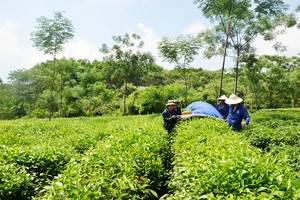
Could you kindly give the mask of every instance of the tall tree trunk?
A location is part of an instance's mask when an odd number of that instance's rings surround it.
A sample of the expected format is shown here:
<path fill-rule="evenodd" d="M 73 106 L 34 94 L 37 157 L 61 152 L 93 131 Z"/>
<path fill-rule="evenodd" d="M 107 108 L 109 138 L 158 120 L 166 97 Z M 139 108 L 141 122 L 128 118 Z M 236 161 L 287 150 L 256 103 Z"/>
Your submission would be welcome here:
<path fill-rule="evenodd" d="M 54 83 L 55 75 L 56 59 L 56 53 L 54 53 L 53 56 L 53 71 L 51 84 L 50 97 L 50 102 L 49 117 L 49 121 L 51 121 L 51 118 L 53 114 L 53 97 Z"/>
<path fill-rule="evenodd" d="M 37 89 L 35 89 L 34 96 L 33 111 L 35 109 L 37 100 L 37 93 L 38 93 Z"/>
<path fill-rule="evenodd" d="M 92 104 L 93 93 L 94 92 L 90 91 L 89 98 L 89 103 L 88 116 L 90 117 L 91 108 Z M 92 89 L 91 88 L 91 90 L 92 90 Z"/>
<path fill-rule="evenodd" d="M 185 70 L 184 74 L 185 88 L 185 100 L 184 105 L 187 106 L 187 102 L 188 92 L 188 87 L 187 74 L 185 69 L 184 72 Z"/>
<path fill-rule="evenodd" d="M 296 88 L 297 88 L 296 84 L 292 84 L 294 85 L 294 90 L 293 95 L 294 93 L 293 98 L 293 107 L 295 108 L 297 104 L 297 95 Z"/>
<path fill-rule="evenodd" d="M 63 77 L 61 81 L 60 96 L 60 116 L 63 117 L 62 109 L 63 105 L 62 106 L 63 102 L 63 94 L 64 86 Z"/>
<path fill-rule="evenodd" d="M 231 15 L 230 17 L 226 27 L 226 38 L 225 42 L 224 49 L 223 59 L 221 72 L 220 79 L 220 85 L 218 97 L 220 97 L 222 93 L 222 87 L 223 77 L 225 65 L 226 56 L 227 52 L 227 45 L 229 37 L 230 27 L 231 19 Z M 232 3 L 232 8 L 233 10 L 233 1 Z M 230 11 L 232 12 L 232 10 Z"/>
<path fill-rule="evenodd" d="M 237 54 L 236 67 L 235 82 L 234 94 L 238 93 L 237 92 L 238 80 L 238 76 L 239 64 L 240 54 L 240 50 L 238 47 Z"/>
<path fill-rule="evenodd" d="M 126 101 L 127 87 L 127 73 L 125 76 L 125 81 L 124 85 L 125 83 L 124 88 L 124 94 L 123 109 L 123 115 L 127 114 L 126 113 Z"/>
<path fill-rule="evenodd" d="M 225 60 L 227 52 L 227 46 L 229 35 L 230 34 L 227 34 L 224 48 L 224 52 L 222 66 L 220 78 L 220 85 L 218 97 L 220 97 L 222 92 L 222 88 L 223 76 L 225 65 Z M 229 27 L 229 24 L 228 25 Z"/>

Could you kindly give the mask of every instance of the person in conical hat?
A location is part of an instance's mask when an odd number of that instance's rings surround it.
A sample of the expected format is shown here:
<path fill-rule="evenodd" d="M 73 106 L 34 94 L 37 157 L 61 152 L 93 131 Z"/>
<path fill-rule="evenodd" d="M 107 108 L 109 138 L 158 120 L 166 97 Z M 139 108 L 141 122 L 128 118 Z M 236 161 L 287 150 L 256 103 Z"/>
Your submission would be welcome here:
<path fill-rule="evenodd" d="M 231 94 L 229 98 L 225 100 L 225 103 L 230 105 L 229 108 L 229 114 L 227 118 L 227 122 L 229 126 L 230 126 L 232 130 L 239 131 L 244 127 L 249 124 L 250 120 L 250 117 L 248 113 L 246 108 L 241 104 L 243 101 L 243 99 L 239 97 L 235 94 Z"/>
<path fill-rule="evenodd" d="M 218 98 L 219 103 L 216 106 L 216 108 L 223 117 L 224 120 L 226 120 L 229 113 L 229 105 L 225 103 L 225 102 L 227 98 L 225 95 L 222 95 L 222 96 Z"/>

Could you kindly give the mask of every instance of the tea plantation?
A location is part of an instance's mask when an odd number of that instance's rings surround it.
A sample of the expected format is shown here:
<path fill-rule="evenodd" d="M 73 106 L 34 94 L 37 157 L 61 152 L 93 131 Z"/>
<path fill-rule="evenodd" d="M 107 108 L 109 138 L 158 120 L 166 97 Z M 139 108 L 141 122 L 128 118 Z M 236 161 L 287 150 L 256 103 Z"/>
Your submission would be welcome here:
<path fill-rule="evenodd" d="M 261 110 L 251 114 L 251 121 L 249 126 L 241 132 L 232 132 L 223 121 L 213 118 L 205 118 L 180 121 L 173 135 L 168 135 L 162 126 L 163 122 L 161 115 L 146 115 L 140 116 L 54 119 L 50 122 L 42 119 L 22 119 L 11 121 L 1 121 L 0 128 L 0 199 L 6 200 L 13 199 L 81 199 L 236 199 L 300 199 L 300 149 L 300 109 L 280 109 L 278 110 Z"/>

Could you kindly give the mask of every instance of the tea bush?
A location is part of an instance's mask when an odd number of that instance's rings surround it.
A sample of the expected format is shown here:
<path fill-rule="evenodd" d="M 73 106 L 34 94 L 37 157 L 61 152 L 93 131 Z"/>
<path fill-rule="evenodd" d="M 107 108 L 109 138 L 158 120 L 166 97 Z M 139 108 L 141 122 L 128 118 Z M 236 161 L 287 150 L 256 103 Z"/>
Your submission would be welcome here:
<path fill-rule="evenodd" d="M 260 150 L 254 147 L 251 147 L 249 142 L 241 137 L 239 133 L 231 131 L 223 121 L 212 119 L 199 119 L 181 123 L 177 130 L 178 133 L 174 139 L 174 172 L 169 185 L 174 193 L 166 197 L 166 199 L 265 199 L 269 199 L 273 198 L 282 199 L 295 199 L 300 197 L 300 181 L 296 173 L 286 164 L 270 154 L 262 154 Z"/>

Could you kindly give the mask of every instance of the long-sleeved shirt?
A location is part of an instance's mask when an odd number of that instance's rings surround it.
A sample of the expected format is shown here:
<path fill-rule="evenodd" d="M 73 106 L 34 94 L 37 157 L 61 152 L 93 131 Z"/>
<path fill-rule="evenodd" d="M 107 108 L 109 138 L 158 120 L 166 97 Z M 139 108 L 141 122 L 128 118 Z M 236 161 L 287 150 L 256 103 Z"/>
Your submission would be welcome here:
<path fill-rule="evenodd" d="M 228 125 L 232 127 L 233 130 L 237 130 L 238 131 L 242 129 L 241 123 L 244 118 L 246 124 L 248 125 L 250 121 L 250 117 L 244 105 L 240 104 L 239 104 L 237 108 L 234 111 L 234 107 L 232 106 L 229 107 L 229 114 L 227 120 Z"/>
<path fill-rule="evenodd" d="M 229 105 L 227 104 L 226 103 L 222 109 L 222 104 L 220 103 L 218 103 L 216 107 L 216 108 L 223 117 L 223 119 L 227 119 L 227 117 L 229 113 Z"/>
<path fill-rule="evenodd" d="M 176 110 L 172 110 L 171 112 L 168 108 L 164 110 L 162 114 L 163 115 L 164 123 L 164 128 L 168 130 L 169 130 L 173 129 L 175 125 L 177 122 L 177 118 L 170 118 L 174 115 L 176 115 Z"/>

